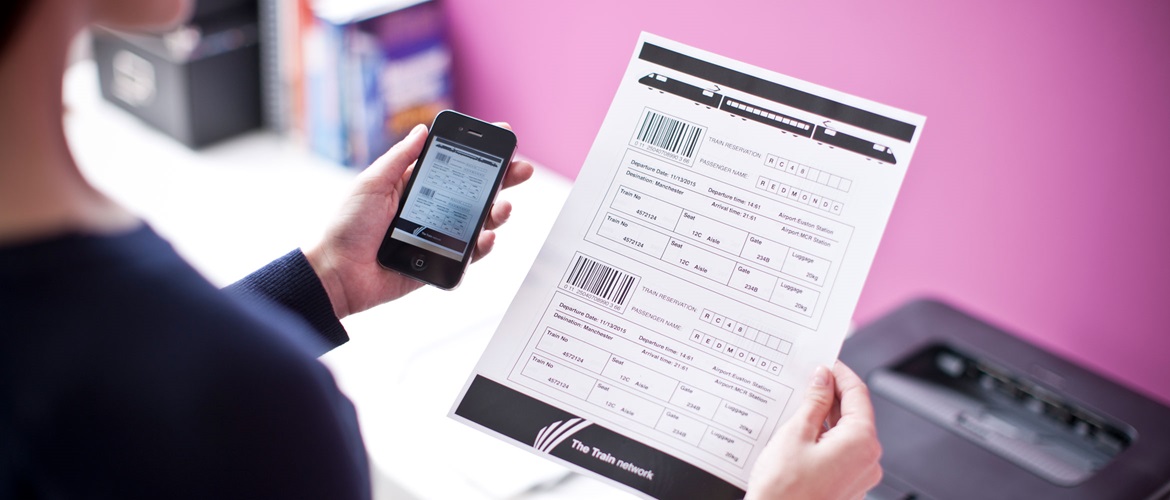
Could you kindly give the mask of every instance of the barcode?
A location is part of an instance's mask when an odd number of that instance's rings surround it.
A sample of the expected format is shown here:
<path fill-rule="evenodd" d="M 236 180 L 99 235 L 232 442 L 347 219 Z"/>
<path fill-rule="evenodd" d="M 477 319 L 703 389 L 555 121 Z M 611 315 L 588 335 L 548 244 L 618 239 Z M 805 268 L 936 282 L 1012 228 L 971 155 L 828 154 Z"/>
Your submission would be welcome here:
<path fill-rule="evenodd" d="M 651 111 L 647 111 L 637 136 L 639 140 L 688 158 L 693 157 L 702 129 L 688 123 Z"/>
<path fill-rule="evenodd" d="M 449 154 L 438 152 L 440 153 L 436 153 L 436 162 L 445 164 L 449 162 L 450 158 Z"/>
<path fill-rule="evenodd" d="M 420 187 L 420 194 L 424 197 L 429 198 L 433 198 L 435 191 L 433 188 L 424 187 Z"/>
<path fill-rule="evenodd" d="M 634 276 L 579 254 L 576 262 L 565 283 L 619 306 L 624 306 L 636 281 Z"/>

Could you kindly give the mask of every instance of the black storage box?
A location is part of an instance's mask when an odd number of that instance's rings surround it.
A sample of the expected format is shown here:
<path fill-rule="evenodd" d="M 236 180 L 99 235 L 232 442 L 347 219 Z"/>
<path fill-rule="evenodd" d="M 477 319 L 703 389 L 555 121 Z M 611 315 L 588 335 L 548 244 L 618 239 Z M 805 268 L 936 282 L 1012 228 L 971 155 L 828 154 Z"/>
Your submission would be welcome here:
<path fill-rule="evenodd" d="M 197 24 L 201 22 L 213 19 L 217 17 L 246 9 L 257 10 L 257 0 L 199 0 L 195 2 L 192 10 L 190 22 Z"/>
<path fill-rule="evenodd" d="M 95 28 L 93 47 L 103 97 L 193 149 L 261 126 L 260 59 L 255 1 L 245 2 L 220 0 L 200 3 L 190 23 L 169 33 L 154 35 L 131 34 Z"/>

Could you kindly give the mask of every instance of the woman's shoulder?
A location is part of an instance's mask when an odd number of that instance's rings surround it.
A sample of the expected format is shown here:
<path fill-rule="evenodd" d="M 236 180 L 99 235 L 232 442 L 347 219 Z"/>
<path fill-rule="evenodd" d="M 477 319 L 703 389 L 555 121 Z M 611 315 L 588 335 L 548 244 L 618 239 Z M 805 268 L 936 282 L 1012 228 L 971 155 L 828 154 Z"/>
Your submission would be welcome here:
<path fill-rule="evenodd" d="M 59 266 L 50 258 L 21 257 L 28 266 L 16 272 L 0 252 L 0 321 L 6 332 L 0 339 L 0 409 L 0 431 L 17 438 L 8 444 L 30 466 L 50 475 L 81 475 L 57 478 L 77 486 L 134 485 L 133 492 L 165 491 L 192 475 L 206 478 L 201 487 L 210 492 L 271 485 L 222 473 L 268 463 L 302 469 L 323 458 L 355 464 L 332 481 L 312 481 L 305 487 L 362 485 L 364 455 L 353 409 L 328 372 L 313 356 L 306 324 L 273 305 L 243 300 L 221 292 L 187 264 L 153 232 L 130 235 L 126 241 L 62 241 L 39 245 L 41 256 L 74 259 Z"/>
<path fill-rule="evenodd" d="M 28 370 L 50 369 L 58 373 L 94 374 L 108 378 L 124 374 L 128 380 L 110 380 L 116 387 L 131 386 L 136 378 L 197 382 L 261 371 L 295 371 L 314 373 L 322 369 L 313 356 L 312 336 L 300 319 L 276 307 L 227 295 L 206 280 L 147 226 L 133 232 L 114 236 L 67 235 L 20 249 L 0 249 L 0 304 L 8 304 L 1 320 L 10 334 L 3 342 L 16 367 L 28 363 Z"/>

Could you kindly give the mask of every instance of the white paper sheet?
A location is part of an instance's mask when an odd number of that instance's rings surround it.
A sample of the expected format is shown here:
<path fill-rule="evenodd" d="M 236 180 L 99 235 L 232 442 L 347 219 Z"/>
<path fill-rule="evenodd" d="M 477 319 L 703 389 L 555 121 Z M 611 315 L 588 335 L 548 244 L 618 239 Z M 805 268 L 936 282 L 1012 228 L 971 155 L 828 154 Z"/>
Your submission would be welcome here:
<path fill-rule="evenodd" d="M 925 118 L 649 35 L 643 34 L 577 182 L 547 241 L 450 414 L 457 419 L 580 470 L 589 471 L 649 497 L 735 498 L 742 495 L 752 464 L 777 425 L 794 412 L 816 365 L 830 365 L 837 356 Z"/>

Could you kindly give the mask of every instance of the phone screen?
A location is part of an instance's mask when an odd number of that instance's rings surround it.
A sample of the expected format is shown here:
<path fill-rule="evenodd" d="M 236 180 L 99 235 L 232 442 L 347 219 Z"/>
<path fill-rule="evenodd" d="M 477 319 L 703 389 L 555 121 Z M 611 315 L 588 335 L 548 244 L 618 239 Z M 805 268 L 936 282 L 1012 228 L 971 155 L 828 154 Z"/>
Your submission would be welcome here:
<path fill-rule="evenodd" d="M 422 248 L 438 255 L 458 261 L 462 260 L 474 236 L 482 214 L 493 191 L 493 184 L 505 161 L 503 158 L 436 136 L 421 164 L 416 167 L 419 171 L 400 214 L 392 229 L 391 238 Z"/>

